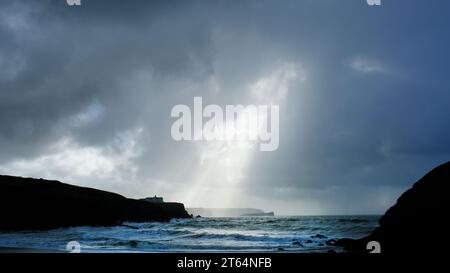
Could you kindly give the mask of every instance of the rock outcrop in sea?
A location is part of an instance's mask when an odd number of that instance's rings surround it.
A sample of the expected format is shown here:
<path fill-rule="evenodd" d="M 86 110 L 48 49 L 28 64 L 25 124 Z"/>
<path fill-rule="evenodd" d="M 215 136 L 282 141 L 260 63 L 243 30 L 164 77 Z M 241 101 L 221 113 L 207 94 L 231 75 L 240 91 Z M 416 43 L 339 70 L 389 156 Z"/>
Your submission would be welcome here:
<path fill-rule="evenodd" d="M 161 203 L 154 203 L 128 198 L 118 194 L 95 189 L 70 185 L 57 181 L 9 176 L 0 176 L 0 231 L 41 230 L 74 226 L 108 226 L 117 225 L 127 221 L 141 222 L 146 221 L 167 221 L 173 218 L 187 218 L 191 217 L 187 212 L 183 204 L 167 202 Z"/>
<path fill-rule="evenodd" d="M 378 241 L 381 247 L 381 253 L 447 253 L 450 240 L 448 234 L 450 230 L 449 211 L 450 197 L 450 161 L 434 169 L 428 173 L 418 181 L 408 190 L 400 196 L 395 205 L 388 209 L 386 213 L 380 218 L 378 227 L 368 236 L 359 240 L 345 239 L 338 240 L 335 244 L 344 247 L 347 251 L 356 252 L 366 252 L 367 243 L 371 241 Z"/>

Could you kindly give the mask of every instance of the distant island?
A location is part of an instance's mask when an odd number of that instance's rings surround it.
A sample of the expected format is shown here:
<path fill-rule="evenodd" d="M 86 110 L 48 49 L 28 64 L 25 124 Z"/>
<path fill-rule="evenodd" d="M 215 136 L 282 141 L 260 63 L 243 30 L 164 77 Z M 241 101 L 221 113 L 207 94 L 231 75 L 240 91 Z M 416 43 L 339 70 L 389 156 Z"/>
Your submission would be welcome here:
<path fill-rule="evenodd" d="M 275 216 L 274 212 L 263 212 L 261 213 L 253 213 L 243 214 L 242 216 L 252 217 L 267 216 L 271 217 Z"/>
<path fill-rule="evenodd" d="M 107 226 L 118 225 L 127 221 L 139 222 L 148 221 L 167 221 L 173 218 L 191 218 L 182 203 L 164 202 L 158 197 L 139 200 L 127 198 L 121 195 L 114 193 L 91 188 L 75 186 L 56 181 L 0 175 L 0 231 L 41 230 L 75 226 Z"/>
<path fill-rule="evenodd" d="M 187 208 L 188 212 L 193 215 L 198 215 L 204 217 L 231 217 L 252 216 L 274 216 L 274 212 L 264 212 L 263 210 L 254 208 Z"/>

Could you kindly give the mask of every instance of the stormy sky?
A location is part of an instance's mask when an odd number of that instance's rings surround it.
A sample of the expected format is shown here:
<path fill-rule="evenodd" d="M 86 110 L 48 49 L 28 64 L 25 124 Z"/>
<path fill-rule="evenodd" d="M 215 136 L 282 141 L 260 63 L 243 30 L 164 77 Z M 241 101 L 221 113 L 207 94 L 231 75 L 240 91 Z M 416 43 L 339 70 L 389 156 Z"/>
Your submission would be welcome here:
<path fill-rule="evenodd" d="M 281 214 L 342 214 L 383 213 L 399 195 L 427 171 L 450 158 L 450 78 L 448 73 L 450 40 L 449 1 L 383 0 L 381 7 L 369 7 L 364 0 L 202 1 L 106 1 L 82 0 L 81 7 L 70 7 L 62 0 L 0 0 L 0 173 L 50 179 L 117 192 L 129 197 L 162 196 L 168 201 L 179 201 L 190 207 L 255 207 Z M 201 96 L 205 104 L 262 104 L 274 102 L 280 105 L 280 142 L 277 151 L 267 152 L 225 144 L 195 141 L 174 141 L 169 133 L 174 120 L 170 115 L 173 106 L 179 104 L 193 105 L 193 96 Z"/>

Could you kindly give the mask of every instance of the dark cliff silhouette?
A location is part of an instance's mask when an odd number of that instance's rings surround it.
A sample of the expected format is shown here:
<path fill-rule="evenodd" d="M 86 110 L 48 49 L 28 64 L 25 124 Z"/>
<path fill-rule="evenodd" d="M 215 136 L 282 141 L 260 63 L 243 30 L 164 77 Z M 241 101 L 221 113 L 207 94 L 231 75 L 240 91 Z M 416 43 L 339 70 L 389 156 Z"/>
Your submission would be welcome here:
<path fill-rule="evenodd" d="M 120 224 L 125 221 L 167 221 L 173 218 L 185 218 L 190 217 L 181 203 L 154 203 L 126 198 L 118 194 L 95 189 L 75 186 L 56 181 L 8 176 L 0 176 L 0 230 L 6 231 L 25 230 L 37 230 L 84 225 L 95 226 L 108 226 Z"/>
<path fill-rule="evenodd" d="M 338 240 L 336 244 L 342 246 L 348 251 L 361 252 L 367 251 L 366 246 L 369 241 L 378 241 L 381 246 L 381 253 L 446 253 L 449 245 L 450 240 L 448 234 L 450 230 L 449 211 L 450 194 L 449 190 L 450 186 L 450 161 L 431 171 L 413 185 L 413 187 L 403 193 L 397 201 L 395 205 L 388 209 L 384 216 L 380 218 L 379 225 L 372 234 L 359 240 L 345 239 Z"/>

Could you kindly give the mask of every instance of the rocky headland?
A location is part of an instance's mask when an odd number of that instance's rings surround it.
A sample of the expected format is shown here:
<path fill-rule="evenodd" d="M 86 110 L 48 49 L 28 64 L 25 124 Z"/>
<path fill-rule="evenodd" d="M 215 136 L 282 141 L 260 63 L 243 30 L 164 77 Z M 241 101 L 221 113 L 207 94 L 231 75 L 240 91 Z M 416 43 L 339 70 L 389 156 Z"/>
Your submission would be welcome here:
<path fill-rule="evenodd" d="M 137 222 L 150 221 L 167 221 L 173 218 L 186 218 L 191 217 L 187 212 L 183 204 L 167 202 L 159 203 L 153 203 L 141 200 L 131 199 L 115 193 L 89 188 L 70 185 L 57 181 L 9 176 L 0 176 L 0 231 L 41 230 L 65 227 L 88 225 L 89 226 L 108 226 L 117 225 L 127 221 Z"/>

